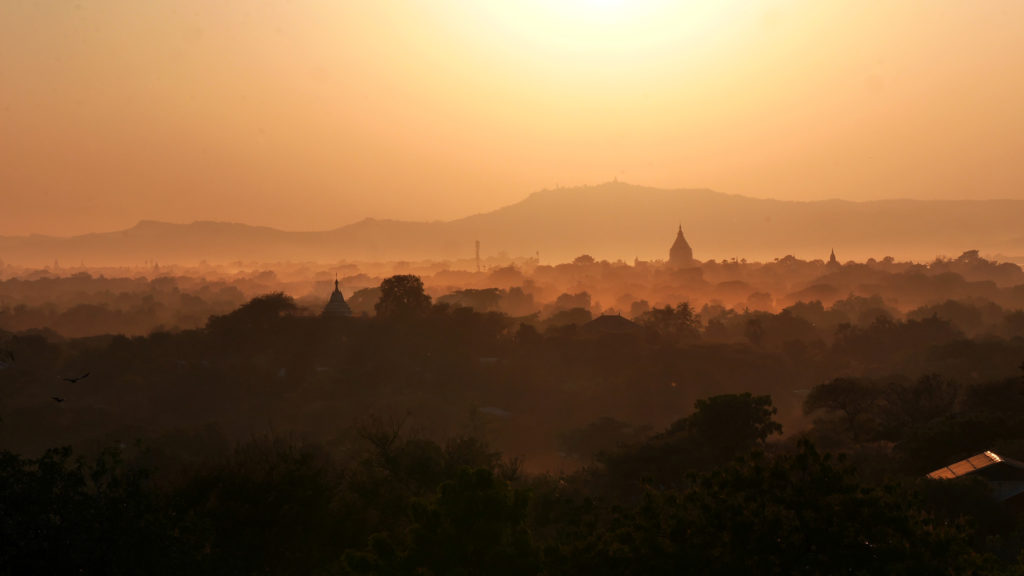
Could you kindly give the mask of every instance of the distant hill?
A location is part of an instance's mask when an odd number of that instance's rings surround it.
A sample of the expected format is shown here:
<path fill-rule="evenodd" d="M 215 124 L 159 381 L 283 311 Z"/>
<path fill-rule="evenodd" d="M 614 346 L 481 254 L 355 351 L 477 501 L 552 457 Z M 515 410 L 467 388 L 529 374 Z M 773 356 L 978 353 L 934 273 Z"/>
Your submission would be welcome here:
<path fill-rule="evenodd" d="M 410 222 L 368 219 L 333 230 L 314 232 L 290 232 L 241 224 L 210 222 L 175 224 L 145 221 L 127 230 L 63 238 L 42 236 L 0 237 L 0 259 L 10 264 L 35 265 L 51 263 L 56 259 L 65 264 L 110 265 L 135 264 L 155 260 L 163 263 L 312 261 L 405 260 L 472 258 L 477 238 L 483 255 L 531 256 L 539 252 L 543 263 L 563 262 L 586 252 L 598 259 L 664 259 L 680 223 L 697 259 L 746 258 L 750 260 L 768 260 L 790 254 L 806 259 L 825 258 L 833 247 L 841 260 L 891 256 L 901 259 L 929 260 L 938 255 L 956 256 L 968 249 L 979 249 L 982 255 L 1024 255 L 1024 238 L 1019 231 L 1024 200 L 948 201 L 893 200 L 865 202 L 833 201 L 796 202 L 758 199 L 701 190 L 663 190 L 615 182 L 594 186 L 539 191 L 515 204 L 493 211 L 447 222 Z"/>

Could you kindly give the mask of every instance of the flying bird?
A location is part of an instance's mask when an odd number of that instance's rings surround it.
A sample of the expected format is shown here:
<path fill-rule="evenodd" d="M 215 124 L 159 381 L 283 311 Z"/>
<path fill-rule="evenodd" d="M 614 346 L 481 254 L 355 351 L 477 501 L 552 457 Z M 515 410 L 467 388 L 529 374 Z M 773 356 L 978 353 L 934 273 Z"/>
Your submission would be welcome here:
<path fill-rule="evenodd" d="M 89 376 L 91 372 L 87 372 L 82 375 L 78 377 L 73 377 L 75 378 L 69 377 L 63 378 L 63 380 L 73 384 Z"/>
<path fill-rule="evenodd" d="M 64 398 L 55 396 L 54 396 L 52 397 L 51 397 L 55 402 L 60 403 L 64 402 Z"/>

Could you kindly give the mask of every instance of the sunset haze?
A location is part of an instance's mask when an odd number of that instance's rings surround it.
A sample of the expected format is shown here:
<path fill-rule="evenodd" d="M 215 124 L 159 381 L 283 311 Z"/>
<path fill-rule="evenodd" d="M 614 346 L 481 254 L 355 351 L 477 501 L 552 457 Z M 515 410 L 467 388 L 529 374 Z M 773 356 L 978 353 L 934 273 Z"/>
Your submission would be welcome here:
<path fill-rule="evenodd" d="M 1024 73 L 1024 4 L 1017 2 L 675 2 L 661 1 L 355 2 L 129 1 L 33 2 L 14 0 L 0 4 L 0 236 L 38 233 L 63 236 L 128 228 L 143 218 L 182 223 L 212 219 L 295 230 L 329 230 L 367 217 L 448 221 L 512 204 L 541 189 L 621 181 L 668 189 L 705 188 L 730 194 L 786 200 L 967 199 L 1024 199 Z"/>

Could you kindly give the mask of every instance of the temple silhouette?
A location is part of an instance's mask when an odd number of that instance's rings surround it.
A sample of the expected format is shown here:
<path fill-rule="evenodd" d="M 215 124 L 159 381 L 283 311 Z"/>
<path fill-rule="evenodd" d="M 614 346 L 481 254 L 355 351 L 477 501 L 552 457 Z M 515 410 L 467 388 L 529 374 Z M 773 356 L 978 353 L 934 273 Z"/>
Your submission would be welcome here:
<path fill-rule="evenodd" d="M 352 315 L 351 309 L 345 300 L 339 288 L 339 282 L 336 277 L 335 283 L 335 287 L 321 315 L 324 317 L 347 317 Z"/>
<path fill-rule="evenodd" d="M 674 242 L 670 249 L 668 262 L 671 267 L 681 268 L 694 266 L 699 263 L 694 259 L 692 249 L 684 236 L 682 229 L 680 225 Z"/>

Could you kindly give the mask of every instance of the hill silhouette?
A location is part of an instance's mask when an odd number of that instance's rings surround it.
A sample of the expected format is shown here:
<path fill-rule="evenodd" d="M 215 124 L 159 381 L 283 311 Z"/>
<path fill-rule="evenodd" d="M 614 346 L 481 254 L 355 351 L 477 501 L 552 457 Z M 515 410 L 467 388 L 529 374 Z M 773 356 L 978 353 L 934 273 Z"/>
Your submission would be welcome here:
<path fill-rule="evenodd" d="M 146 260 L 170 263 L 310 261 L 369 260 L 411 260 L 471 258 L 478 238 L 484 255 L 532 256 L 539 251 L 543 263 L 566 261 L 586 252 L 600 259 L 664 259 L 680 223 L 699 260 L 733 258 L 768 260 L 790 254 L 806 259 L 826 258 L 833 247 L 842 260 L 887 256 L 928 261 L 938 255 L 954 256 L 970 248 L 1007 259 L 1024 256 L 1024 238 L 1019 231 L 1019 215 L 1024 213 L 1024 200 L 973 200 L 951 201 L 896 200 L 857 202 L 838 200 L 802 202 L 749 198 L 701 189 L 667 190 L 613 182 L 599 185 L 538 191 L 520 202 L 493 211 L 446 222 L 419 222 L 367 219 L 329 231 L 293 232 L 234 223 L 204 222 L 179 225 L 145 220 L 126 230 L 62 238 L 46 236 L 0 237 L 0 258 L 10 264 L 37 265 L 55 261 L 101 265 L 140 264 Z"/>

